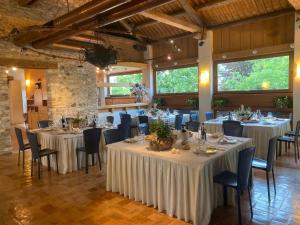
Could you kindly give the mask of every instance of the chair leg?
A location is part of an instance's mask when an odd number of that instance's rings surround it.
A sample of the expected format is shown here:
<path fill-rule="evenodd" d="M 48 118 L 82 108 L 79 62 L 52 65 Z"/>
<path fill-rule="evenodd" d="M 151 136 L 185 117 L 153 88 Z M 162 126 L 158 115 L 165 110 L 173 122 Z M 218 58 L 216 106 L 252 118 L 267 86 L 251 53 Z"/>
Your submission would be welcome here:
<path fill-rule="evenodd" d="M 282 152 L 282 143 L 283 142 L 279 141 L 279 156 L 281 156 Z"/>
<path fill-rule="evenodd" d="M 22 166 L 24 171 L 25 161 L 25 151 L 23 149 L 22 153 L 23 165 Z"/>
<path fill-rule="evenodd" d="M 58 163 L 58 155 L 56 151 L 55 155 L 56 161 L 56 167 L 57 173 L 59 176 Z"/>
<path fill-rule="evenodd" d="M 240 192 L 241 191 L 237 190 L 237 195 L 238 209 L 238 224 L 241 225 L 242 225 L 241 209 L 240 198 Z"/>
<path fill-rule="evenodd" d="M 38 158 L 38 177 L 40 180 L 40 158 Z"/>
<path fill-rule="evenodd" d="M 288 150 L 287 143 L 287 142 L 285 142 L 285 151 L 287 154 L 287 148 Z"/>
<path fill-rule="evenodd" d="M 86 155 L 85 159 L 86 158 L 85 162 L 86 160 L 86 165 L 85 170 L 86 168 L 86 174 L 88 174 L 88 154 L 86 152 L 85 156 Z"/>
<path fill-rule="evenodd" d="M 20 150 L 19 148 L 18 161 L 18 167 L 20 164 Z"/>
<path fill-rule="evenodd" d="M 48 171 L 50 171 L 50 157 L 51 156 L 47 155 L 47 159 Z"/>
<path fill-rule="evenodd" d="M 268 199 L 270 203 L 270 194 L 269 181 L 269 175 L 267 171 L 266 173 L 267 184 L 268 194 Z"/>
<path fill-rule="evenodd" d="M 94 155 L 94 154 L 92 154 L 92 166 L 94 166 L 94 160 L 95 162 Z"/>
<path fill-rule="evenodd" d="M 253 218 L 253 211 L 252 204 L 251 193 L 250 188 L 248 185 L 248 190 L 249 202 L 250 206 L 251 218 Z"/>
<path fill-rule="evenodd" d="M 223 189 L 223 196 L 224 206 L 227 206 L 227 188 L 224 184 Z"/>
<path fill-rule="evenodd" d="M 297 163 L 297 154 L 298 156 L 297 150 L 296 143 L 295 141 L 294 146 L 295 159 L 295 163 Z"/>
<path fill-rule="evenodd" d="M 273 180 L 274 190 L 275 196 L 276 194 L 276 186 L 274 173 L 274 169 L 272 167 L 272 174 Z"/>
<path fill-rule="evenodd" d="M 100 171 L 102 170 L 101 165 L 101 161 L 99 152 L 97 153 L 98 159 L 98 160 Z"/>
<path fill-rule="evenodd" d="M 79 152 L 76 150 L 77 164 L 77 170 L 79 170 Z"/>

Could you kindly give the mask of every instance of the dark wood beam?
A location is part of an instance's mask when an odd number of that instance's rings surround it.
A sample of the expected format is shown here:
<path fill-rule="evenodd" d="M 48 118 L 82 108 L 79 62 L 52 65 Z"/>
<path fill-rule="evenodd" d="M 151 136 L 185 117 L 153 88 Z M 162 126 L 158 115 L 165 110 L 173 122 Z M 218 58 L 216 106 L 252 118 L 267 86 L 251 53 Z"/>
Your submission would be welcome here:
<path fill-rule="evenodd" d="M 179 3 L 182 7 L 186 13 L 187 15 L 193 22 L 201 27 L 205 27 L 205 24 L 202 18 L 201 19 L 197 12 L 192 6 L 189 1 L 190 0 L 178 0 Z"/>
<path fill-rule="evenodd" d="M 212 7 L 216 7 L 231 3 L 233 1 L 237 1 L 235 0 L 211 0 L 211 1 L 201 4 L 195 8 L 195 11 L 203 10 L 208 9 Z M 148 27 L 149 26 L 159 23 L 158 21 L 149 21 L 136 25 L 135 28 L 136 30 Z M 169 15 L 172 16 L 179 17 L 185 15 L 186 15 L 186 11 L 183 9 Z"/>
<path fill-rule="evenodd" d="M 296 9 L 294 10 L 300 10 L 300 1 L 298 0 L 288 0 L 291 5 Z"/>
<path fill-rule="evenodd" d="M 68 37 L 76 35 L 81 33 L 87 30 L 90 30 L 98 27 L 102 27 L 118 21 L 123 20 L 146 10 L 150 10 L 157 7 L 175 0 L 149 0 L 145 1 L 137 0 L 133 0 L 126 4 L 122 5 L 122 9 L 112 14 L 108 14 L 107 16 L 101 17 L 93 17 L 78 23 L 73 24 L 70 28 L 70 30 L 59 31 L 54 33 L 43 39 L 38 40 L 32 43 L 32 46 L 36 48 L 41 48 L 45 47 L 50 44 L 58 42 L 68 38 Z"/>
<path fill-rule="evenodd" d="M 49 61 L 41 61 L 28 59 L 24 59 L 24 57 L 20 58 L 12 58 L 0 57 L 0 66 L 13 67 L 23 68 L 42 69 L 56 69 L 57 67 L 57 62 Z"/>
<path fill-rule="evenodd" d="M 32 4 L 38 0 L 18 0 L 18 4 L 21 6 L 27 6 Z"/>

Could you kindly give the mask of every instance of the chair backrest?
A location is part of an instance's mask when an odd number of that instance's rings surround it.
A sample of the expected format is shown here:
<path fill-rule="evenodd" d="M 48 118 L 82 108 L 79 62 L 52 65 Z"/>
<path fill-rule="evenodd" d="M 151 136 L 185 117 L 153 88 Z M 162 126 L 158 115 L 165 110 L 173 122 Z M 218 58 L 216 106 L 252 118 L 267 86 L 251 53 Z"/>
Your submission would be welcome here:
<path fill-rule="evenodd" d="M 206 121 L 207 120 L 212 120 L 213 118 L 213 112 L 205 112 Z"/>
<path fill-rule="evenodd" d="M 145 123 L 148 124 L 148 116 L 138 116 L 139 124 Z"/>
<path fill-rule="evenodd" d="M 242 137 L 243 129 L 243 125 L 242 127 L 241 122 L 237 121 L 227 120 L 228 121 L 223 121 L 223 127 L 224 135 L 230 136 L 241 137 Z"/>
<path fill-rule="evenodd" d="M 113 143 L 122 141 L 120 133 L 121 132 L 117 129 L 108 129 L 103 132 L 104 136 L 105 142 L 106 145 L 111 144 Z"/>
<path fill-rule="evenodd" d="M 251 147 L 243 150 L 239 152 L 238 167 L 237 175 L 238 177 L 238 182 L 237 184 L 239 189 L 242 190 L 243 190 L 248 187 L 248 183 L 250 172 L 251 172 L 252 162 L 254 155 L 255 151 L 255 147 Z"/>
<path fill-rule="evenodd" d="M 122 124 L 118 125 L 118 128 L 120 132 L 122 140 L 126 139 L 131 137 L 131 117 L 129 114 L 129 117 L 125 116 L 127 117 L 122 117 L 121 119 L 121 123 Z"/>
<path fill-rule="evenodd" d="M 49 125 L 51 121 L 49 120 L 41 120 L 37 122 L 38 127 L 41 128 L 45 128 L 49 127 Z"/>
<path fill-rule="evenodd" d="M 298 143 L 300 128 L 300 121 L 297 121 L 295 132 L 295 139 L 296 143 Z"/>
<path fill-rule="evenodd" d="M 143 109 L 139 109 L 138 111 L 137 109 L 137 114 L 140 115 L 144 115 L 145 114 L 145 110 Z"/>
<path fill-rule="evenodd" d="M 187 130 L 194 132 L 198 132 L 199 130 L 200 122 L 194 121 L 190 121 L 186 123 L 186 126 Z"/>
<path fill-rule="evenodd" d="M 107 116 L 106 118 L 106 122 L 113 124 L 114 120 L 114 117 L 112 116 Z"/>
<path fill-rule="evenodd" d="M 131 115 L 126 113 L 127 112 L 120 112 L 119 115 L 120 115 L 120 119 L 125 118 L 129 118 L 130 117 L 131 119 Z"/>
<path fill-rule="evenodd" d="M 197 121 L 199 121 L 199 117 L 198 113 L 191 113 L 190 116 L 190 120 L 193 121 L 199 122 Z"/>
<path fill-rule="evenodd" d="M 15 127 L 15 131 L 19 147 L 20 150 L 22 151 L 26 150 L 25 149 L 23 138 L 22 131 L 20 128 Z"/>
<path fill-rule="evenodd" d="M 37 137 L 36 133 L 34 133 L 27 131 L 27 136 L 30 146 L 31 146 L 32 158 L 35 159 L 39 158 L 40 147 L 39 146 Z"/>
<path fill-rule="evenodd" d="M 87 129 L 83 131 L 84 143 L 85 149 L 87 153 L 95 153 L 99 152 L 99 146 L 101 134 L 101 129 L 99 128 L 94 128 L 90 129 Z"/>
<path fill-rule="evenodd" d="M 176 130 L 180 130 L 182 126 L 183 115 L 181 114 L 177 115 L 175 117 L 175 128 Z"/>
<path fill-rule="evenodd" d="M 267 157 L 267 171 L 271 171 L 271 170 L 273 166 L 274 161 L 276 152 L 276 147 L 277 139 L 279 138 L 275 137 L 274 137 L 269 140 L 269 141 Z"/>

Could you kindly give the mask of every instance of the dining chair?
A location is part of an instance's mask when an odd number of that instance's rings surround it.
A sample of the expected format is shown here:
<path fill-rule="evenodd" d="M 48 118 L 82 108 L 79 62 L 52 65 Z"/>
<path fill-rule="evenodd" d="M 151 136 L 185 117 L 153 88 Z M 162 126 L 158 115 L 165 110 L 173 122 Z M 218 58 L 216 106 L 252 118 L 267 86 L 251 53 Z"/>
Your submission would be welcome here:
<path fill-rule="evenodd" d="M 213 112 L 205 112 L 206 122 L 208 120 L 212 120 L 213 118 Z"/>
<path fill-rule="evenodd" d="M 294 145 L 295 163 L 297 163 L 297 159 L 299 159 L 299 144 L 298 140 L 300 129 L 300 123 L 297 122 L 296 128 L 295 130 L 295 134 L 293 137 L 292 135 L 288 136 L 286 135 L 278 137 L 277 142 L 278 140 L 279 146 L 279 155 L 281 155 L 282 149 L 282 143 L 285 143 L 285 149 L 287 152 L 287 144 L 292 144 Z"/>
<path fill-rule="evenodd" d="M 118 125 L 118 128 L 120 132 L 122 140 L 124 140 L 131 137 L 131 130 L 132 126 L 131 125 L 132 121 L 131 117 L 125 117 L 121 118 L 121 124 Z"/>
<path fill-rule="evenodd" d="M 106 118 L 106 122 L 112 124 L 114 123 L 114 117 L 112 116 L 107 116 Z"/>
<path fill-rule="evenodd" d="M 20 155 L 22 151 L 23 163 L 23 168 L 24 170 L 25 160 L 25 151 L 31 148 L 29 143 L 24 144 L 23 136 L 22 134 L 22 130 L 19 128 L 15 127 L 15 131 L 18 143 L 19 148 L 18 161 L 18 167 L 20 164 Z"/>
<path fill-rule="evenodd" d="M 274 170 L 273 168 L 276 151 L 277 137 L 274 137 L 269 140 L 269 142 L 267 156 L 267 160 L 260 159 L 258 158 L 254 158 L 252 162 L 252 168 L 262 170 L 266 172 L 267 185 L 268 193 L 268 199 L 270 203 L 270 196 L 269 177 L 269 173 L 272 172 L 273 182 L 274 188 L 274 192 L 276 196 L 276 186 L 275 181 Z"/>
<path fill-rule="evenodd" d="M 149 120 L 148 116 L 138 116 L 139 123 L 138 128 L 140 132 L 146 135 L 148 135 L 150 133 L 149 130 Z"/>
<path fill-rule="evenodd" d="M 101 129 L 99 128 L 90 128 L 92 129 L 87 129 L 83 131 L 84 147 L 81 147 L 76 149 L 77 163 L 77 168 L 79 171 L 79 152 L 84 152 L 85 154 L 85 169 L 87 174 L 88 172 L 88 161 L 89 155 L 92 155 L 92 165 L 94 165 L 94 154 L 98 155 L 97 156 L 100 170 L 101 172 L 101 163 L 99 149 L 100 151 L 99 147 L 101 135 Z"/>
<path fill-rule="evenodd" d="M 177 115 L 175 117 L 175 130 L 180 130 L 182 127 L 183 115 L 181 114 Z"/>
<path fill-rule="evenodd" d="M 200 122 L 196 121 L 190 121 L 186 123 L 186 126 L 187 130 L 194 132 L 198 132 L 199 130 Z"/>
<path fill-rule="evenodd" d="M 58 152 L 57 150 L 47 149 L 49 148 L 43 149 L 42 150 L 39 144 L 38 145 L 37 135 L 34 133 L 27 131 L 27 135 L 31 149 L 32 153 L 31 166 L 31 177 L 33 174 L 33 161 L 37 160 L 38 164 L 38 178 L 40 179 L 41 168 L 40 170 L 41 163 L 41 160 L 43 157 L 47 157 L 48 167 L 48 171 L 50 171 L 50 157 L 51 155 L 55 155 L 56 161 L 56 166 L 57 174 L 59 174 L 58 167 L 58 157 L 57 159 Z"/>
<path fill-rule="evenodd" d="M 242 137 L 243 131 L 243 127 L 239 121 L 225 120 L 227 121 L 223 121 L 223 126 L 222 124 L 224 135 L 230 136 L 241 137 Z"/>
<path fill-rule="evenodd" d="M 284 135 L 291 136 L 295 136 L 295 131 L 291 130 L 293 131 L 289 131 Z M 300 121 L 297 121 L 296 125 L 297 126 L 295 127 L 300 126 Z M 298 133 L 299 136 L 300 134 L 300 133 Z M 300 132 L 300 130 L 298 131 Z"/>
<path fill-rule="evenodd" d="M 198 113 L 191 113 L 190 116 L 190 121 L 193 121 L 198 122 L 199 121 L 199 117 Z"/>
<path fill-rule="evenodd" d="M 119 129 L 107 129 L 109 130 L 105 130 L 103 133 L 105 141 L 105 143 L 106 145 L 122 141 L 122 140 Z"/>
<path fill-rule="evenodd" d="M 41 120 L 37 122 L 38 128 L 45 128 L 49 127 L 51 122 L 53 121 L 50 120 Z"/>
<path fill-rule="evenodd" d="M 255 147 L 251 147 L 243 150 L 239 152 L 239 156 L 238 163 L 237 173 L 234 173 L 230 171 L 224 171 L 217 175 L 213 178 L 214 182 L 222 185 L 223 187 L 223 194 L 224 206 L 228 205 L 227 204 L 227 187 L 229 187 L 235 189 L 237 194 L 238 212 L 238 221 L 239 225 L 242 225 L 241 208 L 240 196 L 245 189 L 249 190 L 248 191 L 249 201 L 250 205 L 251 219 L 253 216 L 252 203 L 251 199 L 251 195 L 249 183 L 249 178 L 251 170 L 251 166 L 255 151 Z"/>

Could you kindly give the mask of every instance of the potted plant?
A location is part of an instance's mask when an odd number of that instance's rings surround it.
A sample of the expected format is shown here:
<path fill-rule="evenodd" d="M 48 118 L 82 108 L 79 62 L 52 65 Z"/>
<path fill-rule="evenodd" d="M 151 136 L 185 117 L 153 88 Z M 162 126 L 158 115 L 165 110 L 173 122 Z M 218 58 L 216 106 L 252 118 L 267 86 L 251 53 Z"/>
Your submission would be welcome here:
<path fill-rule="evenodd" d="M 230 102 L 229 101 L 227 98 L 214 98 L 212 103 L 213 107 L 220 108 L 228 106 Z"/>
<path fill-rule="evenodd" d="M 154 97 L 152 100 L 152 101 L 154 108 L 165 106 L 166 102 L 165 104 L 165 99 L 163 98 L 158 97 Z"/>
<path fill-rule="evenodd" d="M 172 133 L 170 126 L 159 120 L 158 121 L 152 122 L 150 125 L 150 135 L 147 136 L 147 140 L 149 141 L 149 146 L 151 150 L 158 151 L 169 150 L 172 146 L 175 139 Z"/>
<path fill-rule="evenodd" d="M 273 106 L 276 108 L 281 109 L 285 109 L 292 108 L 293 106 L 293 102 L 292 97 L 288 96 L 277 96 L 273 98 Z"/>
<path fill-rule="evenodd" d="M 243 121 L 248 120 L 251 115 L 252 114 L 251 109 L 250 107 L 244 107 L 244 105 L 240 105 L 242 106 L 238 109 L 234 111 L 235 114 L 238 120 Z"/>
<path fill-rule="evenodd" d="M 199 107 L 199 99 L 196 97 L 192 98 L 188 98 L 186 102 L 187 102 L 187 105 L 194 109 L 198 109 Z"/>

